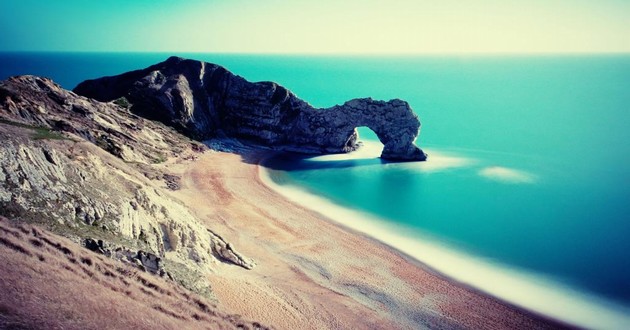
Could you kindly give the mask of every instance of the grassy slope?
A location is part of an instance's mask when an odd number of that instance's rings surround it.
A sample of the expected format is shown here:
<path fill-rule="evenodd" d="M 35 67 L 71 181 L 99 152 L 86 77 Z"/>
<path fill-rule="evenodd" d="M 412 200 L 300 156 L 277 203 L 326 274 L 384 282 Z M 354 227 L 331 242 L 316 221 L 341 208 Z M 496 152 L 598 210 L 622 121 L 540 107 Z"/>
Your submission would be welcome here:
<path fill-rule="evenodd" d="M 34 226 L 16 222 L 0 217 L 0 253 L 2 259 L 0 269 L 0 329 L 189 329 L 202 329 L 265 328 L 259 324 L 246 321 L 237 316 L 223 313 L 207 301 L 175 285 L 117 261 L 112 260 L 79 247 L 70 241 Z"/>

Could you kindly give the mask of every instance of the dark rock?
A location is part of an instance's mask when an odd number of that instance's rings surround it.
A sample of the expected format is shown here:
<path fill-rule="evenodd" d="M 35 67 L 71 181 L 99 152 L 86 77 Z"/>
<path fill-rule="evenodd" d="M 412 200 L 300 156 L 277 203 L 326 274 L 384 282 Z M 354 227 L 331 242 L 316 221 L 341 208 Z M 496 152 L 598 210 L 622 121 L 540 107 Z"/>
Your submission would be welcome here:
<path fill-rule="evenodd" d="M 106 254 L 104 245 L 102 240 L 98 240 L 98 241 L 91 238 L 86 238 L 83 243 L 84 247 L 94 252 L 101 254 Z"/>
<path fill-rule="evenodd" d="M 173 190 L 178 190 L 181 188 L 180 185 L 181 178 L 178 176 L 170 174 L 164 174 L 163 177 L 164 180 L 168 189 Z"/>
<path fill-rule="evenodd" d="M 43 154 L 44 152 L 45 159 L 49 162 L 54 165 L 58 165 L 54 158 L 52 151 L 47 149 L 42 149 Z"/>
<path fill-rule="evenodd" d="M 164 269 L 164 264 L 162 258 L 150 252 L 139 250 L 136 252 L 122 246 L 115 246 L 102 240 L 98 240 L 91 238 L 87 238 L 83 240 L 83 246 L 87 249 L 105 256 L 130 263 L 146 271 L 163 277 L 167 275 L 167 273 Z"/>
<path fill-rule="evenodd" d="M 145 69 L 83 82 L 73 90 L 77 93 L 106 103 L 124 97 L 131 105 L 131 111 L 146 118 L 160 121 L 195 139 L 201 140 L 216 137 L 231 137 L 276 149 L 308 153 L 345 153 L 359 148 L 357 127 L 366 126 L 373 130 L 384 145 L 382 158 L 394 160 L 426 160 L 426 154 L 413 143 L 419 134 L 420 123 L 407 102 L 395 99 L 388 102 L 373 100 L 369 98 L 357 99 L 326 109 L 316 109 L 283 87 L 271 82 L 251 83 L 218 65 L 174 57 Z"/>
<path fill-rule="evenodd" d="M 162 259 L 156 255 L 152 253 L 142 251 L 138 251 L 136 258 L 137 258 L 148 271 L 154 274 L 158 274 L 163 271 L 163 267 Z"/>

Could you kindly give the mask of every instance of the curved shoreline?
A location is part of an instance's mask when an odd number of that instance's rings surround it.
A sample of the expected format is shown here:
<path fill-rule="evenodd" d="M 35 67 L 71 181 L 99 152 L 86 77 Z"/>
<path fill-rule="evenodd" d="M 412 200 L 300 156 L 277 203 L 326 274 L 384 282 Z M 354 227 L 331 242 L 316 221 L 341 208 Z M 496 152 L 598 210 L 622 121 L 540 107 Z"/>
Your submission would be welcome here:
<path fill-rule="evenodd" d="M 254 260 L 257 266 L 251 270 L 238 269 L 230 265 L 217 264 L 213 274 L 207 274 L 218 301 L 226 310 L 284 329 L 410 329 L 423 328 L 456 329 L 560 329 L 571 328 L 567 324 L 526 311 L 464 285 L 452 281 L 377 240 L 332 221 L 313 210 L 291 201 L 262 182 L 260 162 L 274 152 L 242 146 L 228 152 L 210 152 L 202 154 L 195 162 L 169 165 L 169 172 L 181 176 L 181 189 L 169 192 L 192 210 L 206 226 L 232 243 L 238 252 Z"/>
<path fill-rule="evenodd" d="M 480 293 L 497 299 L 527 313 L 531 313 L 540 317 L 588 328 L 609 329 L 620 329 L 630 324 L 630 311 L 625 311 L 623 307 L 598 297 L 580 292 L 572 288 L 558 283 L 541 275 L 492 263 L 481 258 L 451 248 L 429 237 L 413 238 L 399 230 L 392 229 L 391 223 L 368 214 L 340 206 L 325 198 L 311 194 L 305 189 L 295 186 L 281 186 L 271 179 L 271 170 L 265 167 L 265 162 L 274 155 L 268 155 L 258 161 L 258 178 L 261 183 L 298 206 L 303 207 L 320 215 L 323 219 L 364 237 L 378 242 L 406 257 L 426 271 L 432 272 L 452 283 L 462 285 Z"/>

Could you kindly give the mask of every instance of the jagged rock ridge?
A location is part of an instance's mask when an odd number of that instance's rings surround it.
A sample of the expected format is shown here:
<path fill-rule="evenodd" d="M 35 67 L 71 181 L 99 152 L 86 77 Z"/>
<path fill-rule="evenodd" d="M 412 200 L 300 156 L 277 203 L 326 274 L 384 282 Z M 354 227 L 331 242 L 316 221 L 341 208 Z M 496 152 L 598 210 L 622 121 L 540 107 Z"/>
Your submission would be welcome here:
<path fill-rule="evenodd" d="M 111 251 L 123 251 L 119 260 L 133 260 L 126 255 L 133 253 L 144 267 L 158 274 L 172 273 L 175 280 L 200 293 L 210 292 L 203 273 L 213 269 L 215 262 L 229 262 L 250 270 L 254 265 L 252 261 L 236 252 L 227 241 L 208 229 L 182 204 L 168 195 L 165 189 L 172 189 L 173 176 L 162 172 L 160 163 L 171 157 L 183 161 L 193 159 L 206 148 L 161 124 L 138 117 L 119 105 L 94 101 L 65 90 L 48 79 L 31 76 L 19 76 L 0 82 L 0 183 L 0 215 L 15 219 L 42 224 L 78 242 L 105 240 Z"/>
<path fill-rule="evenodd" d="M 340 153 L 352 151 L 359 147 L 357 127 L 367 126 L 375 132 L 384 146 L 381 158 L 393 160 L 426 160 L 426 154 L 414 144 L 420 130 L 420 121 L 407 102 L 401 100 L 377 101 L 370 98 L 357 99 L 326 109 L 316 109 L 283 87 L 271 82 L 252 83 L 220 66 L 200 61 L 171 57 L 165 61 L 141 70 L 133 71 L 116 76 L 84 81 L 73 90 L 78 94 L 106 102 L 124 98 L 131 103 L 131 111 L 143 117 L 160 121 L 195 139 L 202 139 L 225 136 L 246 140 L 276 149 L 310 153 Z"/>

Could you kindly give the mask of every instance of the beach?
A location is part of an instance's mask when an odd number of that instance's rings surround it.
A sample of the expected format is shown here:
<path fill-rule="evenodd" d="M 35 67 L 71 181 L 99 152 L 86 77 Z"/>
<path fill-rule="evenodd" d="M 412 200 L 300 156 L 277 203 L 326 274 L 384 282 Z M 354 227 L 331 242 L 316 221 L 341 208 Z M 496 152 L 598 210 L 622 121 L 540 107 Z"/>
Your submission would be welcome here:
<path fill-rule="evenodd" d="M 226 264 L 217 264 L 209 278 L 220 307 L 251 319 L 256 319 L 281 329 L 294 328 L 474 328 L 479 329 L 516 328 L 563 328 L 564 324 L 523 310 L 449 279 L 397 250 L 337 223 L 317 212 L 317 204 L 311 209 L 300 206 L 269 187 L 261 177 L 259 163 L 269 156 L 269 151 L 248 150 L 240 153 L 208 152 L 200 155 L 197 161 L 165 164 L 168 171 L 181 176 L 181 189 L 170 193 L 193 211 L 206 226 L 232 243 L 235 249 L 254 260 L 257 265 L 252 271 Z"/>

